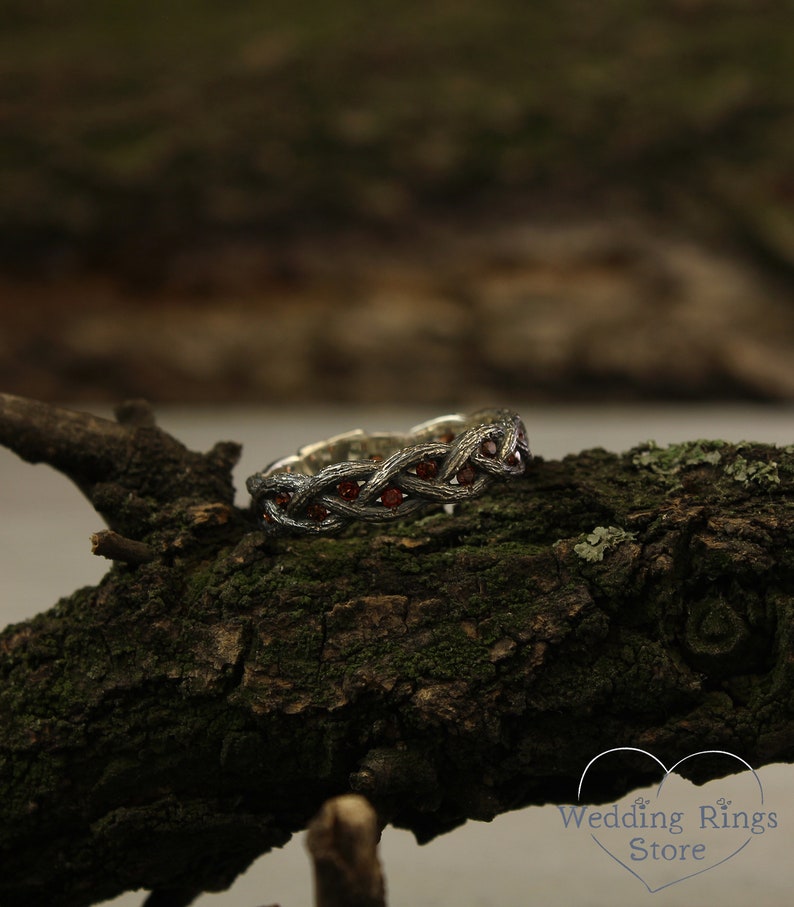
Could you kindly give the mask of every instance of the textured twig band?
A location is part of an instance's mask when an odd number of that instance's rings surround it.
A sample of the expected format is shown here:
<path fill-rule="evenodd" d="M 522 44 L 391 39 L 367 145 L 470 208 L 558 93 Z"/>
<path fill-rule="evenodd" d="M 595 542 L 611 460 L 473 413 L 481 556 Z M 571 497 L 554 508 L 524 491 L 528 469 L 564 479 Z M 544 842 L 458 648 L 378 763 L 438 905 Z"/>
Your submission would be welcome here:
<path fill-rule="evenodd" d="M 303 448 L 295 455 L 279 460 L 246 481 L 264 528 L 272 532 L 323 533 L 336 531 L 356 520 L 383 522 L 405 517 L 430 504 L 453 504 L 480 495 L 494 478 L 511 478 L 523 475 L 530 456 L 525 426 L 517 414 L 508 410 L 485 410 L 469 415 L 448 415 L 416 426 L 406 435 L 354 431 Z"/>

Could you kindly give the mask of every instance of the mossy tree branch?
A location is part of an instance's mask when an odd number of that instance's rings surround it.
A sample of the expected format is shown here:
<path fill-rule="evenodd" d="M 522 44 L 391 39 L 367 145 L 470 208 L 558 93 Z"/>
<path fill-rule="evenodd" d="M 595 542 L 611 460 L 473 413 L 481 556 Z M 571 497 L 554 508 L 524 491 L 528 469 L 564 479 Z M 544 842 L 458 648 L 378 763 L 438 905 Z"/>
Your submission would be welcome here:
<path fill-rule="evenodd" d="M 286 841 L 331 796 L 352 791 L 365 794 L 381 816 L 427 840 L 471 818 L 487 819 L 521 805 L 572 801 L 582 767 L 601 750 L 618 745 L 644 747 L 670 763 L 699 748 L 726 749 L 758 766 L 794 755 L 794 544 L 794 450 L 703 441 L 659 450 L 646 446 L 620 456 L 596 449 L 556 462 L 535 461 L 526 482 L 500 488 L 452 516 L 440 512 L 384 532 L 361 527 L 337 538 L 271 540 L 257 530 L 252 515 L 232 506 L 231 468 L 238 448 L 225 443 L 205 455 L 193 453 L 155 427 L 139 406 L 122 425 L 5 396 L 0 411 L 0 441 L 28 460 L 49 462 L 76 481 L 114 530 L 147 547 L 138 564 L 118 561 L 96 588 L 85 589 L 0 636 L 0 855 L 0 904 L 76 907 L 143 886 L 185 904 L 199 891 L 223 889 L 259 854 Z M 589 799 L 608 800 L 652 779 L 647 766 L 627 760 L 588 775 Z M 702 780 L 711 767 L 693 762 Z"/>

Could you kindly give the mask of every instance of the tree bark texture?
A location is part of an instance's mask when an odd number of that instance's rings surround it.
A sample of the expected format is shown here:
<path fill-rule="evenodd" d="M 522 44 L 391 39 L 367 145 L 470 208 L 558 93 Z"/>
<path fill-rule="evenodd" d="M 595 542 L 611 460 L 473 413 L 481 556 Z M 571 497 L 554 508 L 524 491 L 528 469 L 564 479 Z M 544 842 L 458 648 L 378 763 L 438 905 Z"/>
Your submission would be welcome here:
<path fill-rule="evenodd" d="M 472 818 L 485 819 L 528 804 L 575 802 L 577 778 L 593 755 L 615 746 L 644 747 L 669 764 L 698 749 L 725 749 L 757 766 L 794 757 L 794 503 L 794 449 L 700 441 L 663 448 L 645 445 L 620 456 L 597 448 L 559 461 L 534 461 L 525 481 L 503 486 L 452 515 L 440 511 L 385 529 L 356 528 L 337 538 L 271 539 L 258 529 L 254 514 L 234 506 L 231 472 L 239 448 L 224 442 L 205 455 L 192 452 L 156 427 L 142 403 L 123 407 L 117 423 L 4 395 L 0 400 L 0 441 L 28 461 L 50 463 L 77 483 L 117 537 L 99 544 L 116 561 L 98 587 L 84 589 L 0 636 L 0 905 L 78 907 L 139 887 L 184 904 L 201 891 L 224 889 L 257 855 L 285 843 L 330 797 L 351 792 L 366 795 L 383 822 L 411 829 L 423 842 Z M 650 766 L 628 758 L 588 772 L 588 800 L 605 801 L 655 779 Z M 710 766 L 693 759 L 690 778 L 707 781 Z"/>

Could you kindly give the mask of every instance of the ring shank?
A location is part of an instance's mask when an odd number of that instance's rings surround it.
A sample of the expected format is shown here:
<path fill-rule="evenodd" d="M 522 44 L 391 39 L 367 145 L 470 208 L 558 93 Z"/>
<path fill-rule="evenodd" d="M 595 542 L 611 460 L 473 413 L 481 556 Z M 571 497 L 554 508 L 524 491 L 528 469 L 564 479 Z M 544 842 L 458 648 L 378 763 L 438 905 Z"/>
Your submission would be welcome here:
<path fill-rule="evenodd" d="M 281 472 L 290 472 L 313 477 L 328 466 L 347 461 L 358 461 L 377 458 L 385 458 L 403 448 L 409 442 L 405 435 L 386 433 L 367 433 L 360 429 L 338 435 L 326 440 L 303 446 L 296 454 L 280 459 L 269 466 L 265 472 L 267 476 Z"/>
<path fill-rule="evenodd" d="M 406 433 L 368 432 L 358 429 L 334 436 L 326 440 L 306 445 L 300 448 L 297 453 L 280 459 L 269 465 L 263 472 L 264 477 L 284 471 L 313 477 L 328 466 L 343 462 L 386 458 L 409 446 L 425 441 L 442 439 L 450 441 L 466 430 L 478 425 L 496 423 L 512 413 L 501 409 L 487 409 L 471 414 L 449 414 L 420 423 Z"/>

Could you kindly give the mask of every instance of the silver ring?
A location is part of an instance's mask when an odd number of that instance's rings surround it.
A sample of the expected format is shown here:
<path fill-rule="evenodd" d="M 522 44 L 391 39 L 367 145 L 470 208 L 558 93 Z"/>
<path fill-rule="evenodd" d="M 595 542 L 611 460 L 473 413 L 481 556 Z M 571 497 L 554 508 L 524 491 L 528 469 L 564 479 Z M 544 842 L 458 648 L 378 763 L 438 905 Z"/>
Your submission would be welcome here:
<path fill-rule="evenodd" d="M 279 460 L 248 478 L 246 484 L 263 529 L 272 533 L 319 534 L 335 532 L 357 520 L 379 523 L 405 518 L 430 505 L 455 504 L 478 496 L 496 479 L 516 478 L 523 475 L 531 456 L 525 426 L 517 413 L 503 409 L 485 409 L 469 415 L 457 414 L 443 416 L 415 426 L 407 434 L 350 432 L 301 448 L 296 454 Z"/>

